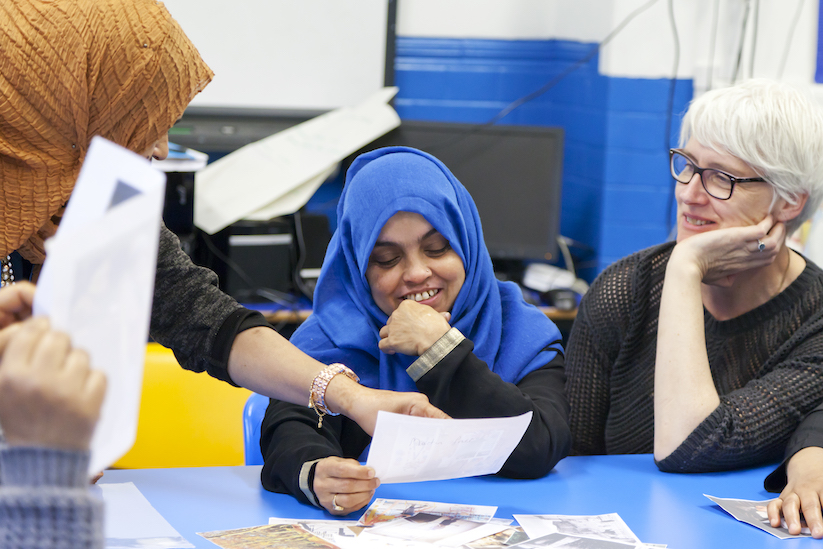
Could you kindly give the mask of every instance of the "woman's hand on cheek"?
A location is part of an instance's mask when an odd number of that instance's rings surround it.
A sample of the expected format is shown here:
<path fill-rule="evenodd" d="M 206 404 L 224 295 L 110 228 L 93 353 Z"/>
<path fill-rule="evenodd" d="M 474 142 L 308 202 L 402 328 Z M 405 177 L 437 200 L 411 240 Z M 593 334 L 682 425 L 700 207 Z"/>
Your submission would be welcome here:
<path fill-rule="evenodd" d="M 321 460 L 316 465 L 313 489 L 319 503 L 332 514 L 339 515 L 348 514 L 364 507 L 370 502 L 380 482 L 375 476 L 374 469 L 362 465 L 355 460 L 336 457 L 329 457 Z"/>
<path fill-rule="evenodd" d="M 747 270 L 768 265 L 774 261 L 783 244 L 786 234 L 785 225 L 781 222 L 776 224 L 771 216 L 767 216 L 764 220 L 754 226 L 736 227 L 716 230 L 688 237 L 677 244 L 672 254 L 671 260 L 681 264 L 692 264 L 698 269 L 703 283 L 723 286 L 731 284 L 735 275 Z M 763 250 L 759 250 L 759 241 L 764 244 Z"/>
<path fill-rule="evenodd" d="M 388 354 L 399 353 L 414 356 L 419 356 L 427 350 L 450 329 L 449 321 L 450 313 L 440 313 L 428 305 L 423 305 L 411 300 L 404 300 L 400 305 L 391 315 L 386 324 L 380 331 L 381 340 L 379 344 L 380 350 Z"/>

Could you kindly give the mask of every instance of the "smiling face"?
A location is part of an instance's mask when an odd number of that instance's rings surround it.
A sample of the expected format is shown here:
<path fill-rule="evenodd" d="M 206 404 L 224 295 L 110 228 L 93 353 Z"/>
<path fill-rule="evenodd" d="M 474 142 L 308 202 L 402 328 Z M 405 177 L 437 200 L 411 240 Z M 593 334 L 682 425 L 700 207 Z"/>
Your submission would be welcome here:
<path fill-rule="evenodd" d="M 719 200 L 710 196 L 703 187 L 698 175 L 694 175 L 689 183 L 676 183 L 675 194 L 677 205 L 677 241 L 679 242 L 693 235 L 721 228 L 745 226 L 753 225 L 763 220 L 769 212 L 775 192 L 767 182 L 748 182 L 735 185 L 731 198 L 727 200 Z M 759 177 L 757 173 L 745 162 L 731 154 L 717 152 L 691 138 L 682 151 L 699 167 L 717 169 L 739 178 Z M 774 206 L 777 211 L 786 202 L 779 198 Z"/>
<path fill-rule="evenodd" d="M 465 280 L 465 271 L 462 261 L 446 239 L 429 224 L 424 217 L 416 213 L 398 212 L 387 221 L 380 233 L 370 256 L 366 276 L 374 301 L 383 312 L 390 316 L 404 299 L 411 299 L 430 306 L 440 313 L 450 311 Z"/>

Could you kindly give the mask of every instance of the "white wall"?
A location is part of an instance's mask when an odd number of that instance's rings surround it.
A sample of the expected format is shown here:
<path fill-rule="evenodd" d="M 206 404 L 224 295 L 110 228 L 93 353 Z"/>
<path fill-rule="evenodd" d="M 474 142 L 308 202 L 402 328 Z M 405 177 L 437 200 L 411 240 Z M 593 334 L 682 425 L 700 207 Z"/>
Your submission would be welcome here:
<path fill-rule="evenodd" d="M 403 36 L 453 38 L 502 39 L 547 39 L 556 38 L 586 41 L 596 41 L 608 33 L 612 3 L 601 0 L 398 0 L 397 34 Z M 598 16 L 589 18 L 586 14 L 594 14 Z"/>
<path fill-rule="evenodd" d="M 747 29 L 741 66 L 742 76 L 776 78 L 800 84 L 813 84 L 816 65 L 818 0 L 761 0 L 757 17 L 754 63 L 752 68 L 752 40 L 755 35 L 755 25 L 750 23 Z M 742 0 L 731 2 L 722 2 L 719 16 L 720 26 L 725 32 L 718 33 L 715 58 L 712 63 L 709 53 L 709 40 L 700 38 L 701 32 L 696 32 L 692 44 L 698 54 L 696 63 L 693 69 L 698 83 L 705 83 L 708 79 L 709 72 L 713 71 L 713 81 L 722 84 L 730 81 L 735 68 L 740 43 L 742 22 L 745 4 Z M 712 24 L 713 2 L 701 0 L 701 3 L 708 4 L 698 19 L 696 29 L 710 29 Z M 785 66 L 781 73 L 781 66 L 787 44 L 791 44 Z M 799 5 L 802 9 L 796 27 L 791 28 Z M 710 37 L 710 30 L 705 35 Z"/>
<path fill-rule="evenodd" d="M 670 78 L 673 70 L 674 44 L 668 13 L 669 2 L 673 2 L 681 46 L 678 77 L 694 79 L 698 95 L 710 82 L 715 87 L 730 82 L 736 63 L 744 9 L 749 3 L 759 5 L 754 70 L 750 71 L 754 23 L 747 29 L 740 76 L 781 77 L 780 67 L 787 42 L 793 37 L 782 79 L 805 84 L 813 83 L 816 58 L 818 0 L 399 0 L 397 35 L 421 37 L 513 39 L 561 39 L 600 42 L 634 10 L 650 5 L 600 52 L 600 70 L 605 75 L 644 78 Z M 201 106 L 325 109 L 355 103 L 382 85 L 387 0 L 233 0 L 228 6 L 224 0 L 165 0 L 169 11 L 176 17 L 217 75 L 213 83 L 192 104 Z M 716 5 L 720 7 L 714 57 L 710 56 Z M 803 6 L 799 22 L 793 33 L 792 23 L 798 6 Z"/>
<path fill-rule="evenodd" d="M 165 4 L 215 73 L 215 79 L 191 104 L 200 107 L 220 107 L 314 109 L 321 110 L 358 103 L 384 85 L 387 4 L 385 0 L 358 0 L 351 2 L 330 0 L 165 0 Z"/>
<path fill-rule="evenodd" d="M 602 40 L 630 14 L 643 6 L 651 5 L 629 23 L 601 52 L 600 69 L 605 75 L 644 78 L 667 78 L 672 75 L 675 49 L 669 17 L 669 0 L 493 0 L 398 0 L 398 35 L 426 37 L 520 39 L 543 39 L 556 38 L 594 42 Z M 672 0 L 680 42 L 679 78 L 695 78 L 695 89 L 698 94 L 711 81 L 714 87 L 730 82 L 736 63 L 744 9 L 750 0 Z M 752 50 L 751 41 L 754 36 L 754 15 L 750 18 L 739 77 L 779 77 L 785 46 L 792 36 L 791 47 L 781 79 L 807 85 L 813 82 L 816 61 L 818 0 L 760 0 L 756 39 L 754 71 L 749 70 Z M 714 58 L 710 59 L 712 30 L 715 18 L 715 6 L 719 6 Z M 792 23 L 798 6 L 803 7 L 798 24 L 792 32 Z"/>

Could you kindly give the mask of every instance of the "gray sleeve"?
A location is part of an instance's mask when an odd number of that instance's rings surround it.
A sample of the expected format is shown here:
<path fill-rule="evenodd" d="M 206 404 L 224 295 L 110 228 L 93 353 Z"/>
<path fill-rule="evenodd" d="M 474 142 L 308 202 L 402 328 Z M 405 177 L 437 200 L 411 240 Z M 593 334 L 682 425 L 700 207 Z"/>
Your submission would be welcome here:
<path fill-rule="evenodd" d="M 301 466 L 298 482 L 298 486 L 310 503 L 316 507 L 323 508 L 321 504 L 317 500 L 311 486 L 313 480 L 311 472 L 313 466 L 324 458 L 320 458 L 306 462 Z"/>
<path fill-rule="evenodd" d="M 103 502 L 90 492 L 87 471 L 90 455 L 86 452 L 76 452 L 39 448 L 0 447 L 0 547 L 7 549 L 47 549 L 52 548 L 81 549 L 104 548 L 103 517 Z"/>
<path fill-rule="evenodd" d="M 210 375 L 231 383 L 227 368 L 228 353 L 216 348 L 220 331 L 224 324 L 237 324 L 239 318 L 249 312 L 229 296 L 219 290 L 217 276 L 208 269 L 196 266 L 180 247 L 178 238 L 164 226 L 161 227 L 150 334 L 153 339 L 162 345 L 172 349 L 178 361 L 184 368 L 199 372 L 208 371 Z M 220 339 L 228 342 L 229 347 L 236 332 Z"/>

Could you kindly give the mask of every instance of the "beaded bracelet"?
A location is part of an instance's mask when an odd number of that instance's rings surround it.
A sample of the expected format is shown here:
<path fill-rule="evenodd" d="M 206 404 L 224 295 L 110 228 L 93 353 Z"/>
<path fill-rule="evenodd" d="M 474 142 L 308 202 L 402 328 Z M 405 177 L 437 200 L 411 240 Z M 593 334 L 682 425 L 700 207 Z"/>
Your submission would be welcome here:
<path fill-rule="evenodd" d="M 308 406 L 316 411 L 318 418 L 318 429 L 322 428 L 322 422 L 325 415 L 336 416 L 340 414 L 330 411 L 325 403 L 325 395 L 328 385 L 335 375 L 342 374 L 359 383 L 359 377 L 350 369 L 344 365 L 339 363 L 335 363 L 327 366 L 316 375 L 311 385 L 310 398 Z"/>

